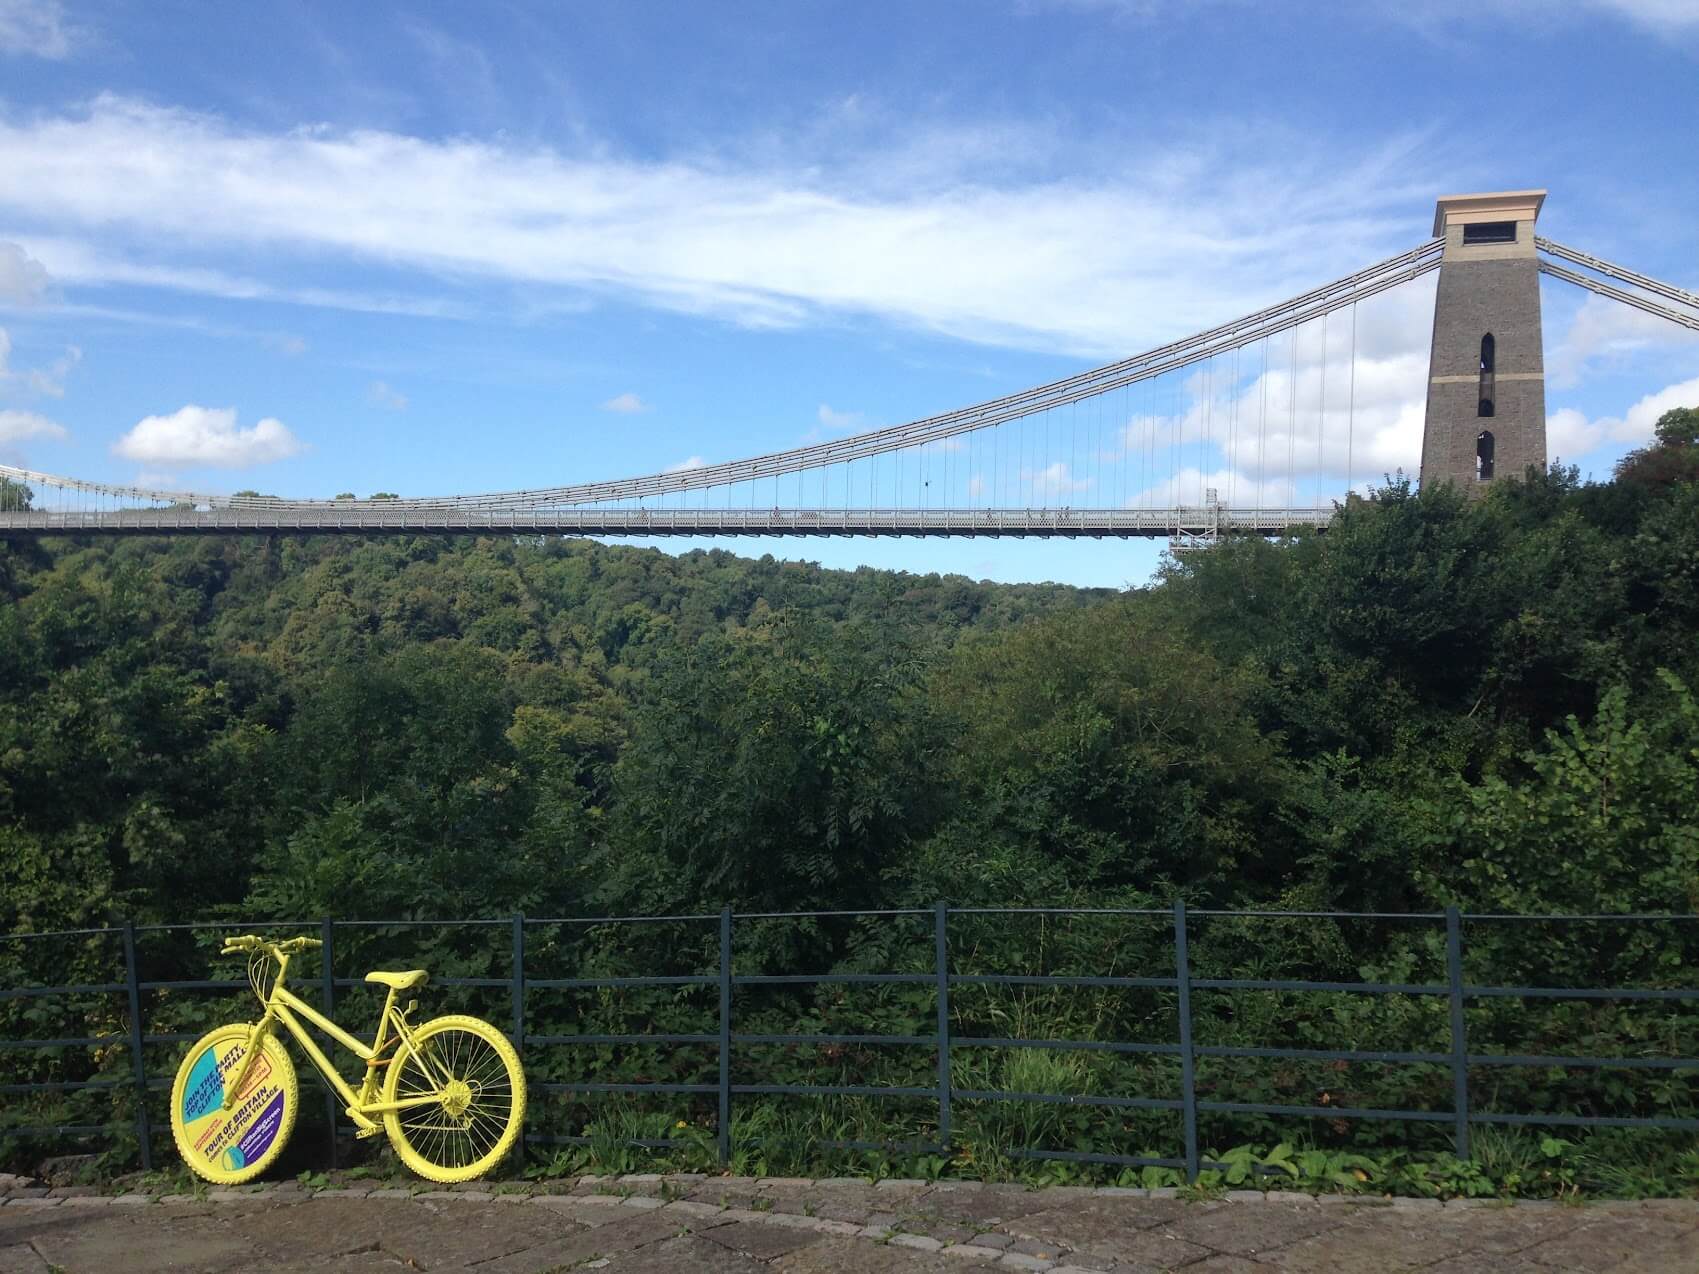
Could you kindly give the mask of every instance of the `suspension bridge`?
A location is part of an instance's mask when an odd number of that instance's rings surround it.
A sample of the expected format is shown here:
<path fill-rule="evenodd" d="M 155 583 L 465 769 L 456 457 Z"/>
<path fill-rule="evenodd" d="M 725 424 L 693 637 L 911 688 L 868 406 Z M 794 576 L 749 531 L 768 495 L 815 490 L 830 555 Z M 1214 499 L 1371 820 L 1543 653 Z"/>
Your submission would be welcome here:
<path fill-rule="evenodd" d="M 595 536 L 956 536 L 1165 537 L 1183 549 L 1234 533 L 1268 536 L 1327 525 L 1339 500 L 1370 472 L 1358 428 L 1359 317 L 1376 301 L 1437 272 L 1421 472 L 1423 482 L 1452 481 L 1476 490 L 1546 462 L 1540 277 L 1547 276 L 1699 332 L 1699 295 L 1535 234 L 1544 190 L 1442 197 L 1436 209 L 1433 237 L 1404 252 L 1233 321 L 1115 362 L 971 406 L 855 435 L 739 460 L 556 487 L 430 497 L 299 499 L 156 489 L 104 483 L 0 464 L 0 537 L 63 534 L 406 533 L 561 534 Z"/>

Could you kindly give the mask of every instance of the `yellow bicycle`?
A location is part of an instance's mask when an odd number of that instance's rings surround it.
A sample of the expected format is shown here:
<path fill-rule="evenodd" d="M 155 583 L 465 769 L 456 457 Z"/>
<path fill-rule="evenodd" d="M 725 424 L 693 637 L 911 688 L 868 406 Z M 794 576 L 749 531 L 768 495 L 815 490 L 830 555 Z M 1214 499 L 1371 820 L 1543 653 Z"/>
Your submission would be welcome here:
<path fill-rule="evenodd" d="M 525 1114 L 526 1085 L 519 1057 L 509 1040 L 490 1023 L 464 1015 L 442 1016 L 416 1027 L 407 1020 L 417 1002 L 398 1008 L 398 995 L 425 985 L 427 971 L 368 972 L 366 981 L 389 989 L 372 1044 L 365 1045 L 284 987 L 290 957 L 323 944 L 305 936 L 275 943 L 244 934 L 224 941 L 223 954 L 249 954 L 248 978 L 265 1011 L 258 1023 L 232 1023 L 213 1029 L 192 1046 L 179 1067 L 171 1093 L 171 1124 L 178 1149 L 193 1172 L 217 1184 L 239 1184 L 262 1174 L 283 1151 L 295 1124 L 299 1097 L 295 1068 L 274 1027 L 282 1022 L 343 1101 L 359 1138 L 385 1132 L 401 1160 L 418 1175 L 439 1182 L 469 1181 L 492 1170 L 517 1142 Z M 365 1061 L 365 1075 L 357 1090 L 344 1080 L 302 1023 L 309 1022 Z"/>

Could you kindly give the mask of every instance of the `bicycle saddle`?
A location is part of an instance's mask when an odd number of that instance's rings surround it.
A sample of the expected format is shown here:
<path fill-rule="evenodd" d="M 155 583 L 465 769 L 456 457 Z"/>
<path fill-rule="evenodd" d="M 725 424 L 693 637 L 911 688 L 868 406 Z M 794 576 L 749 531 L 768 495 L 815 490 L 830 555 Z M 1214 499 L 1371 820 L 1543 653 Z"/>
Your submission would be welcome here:
<path fill-rule="evenodd" d="M 378 971 L 370 972 L 366 975 L 365 982 L 385 986 L 397 991 L 407 991 L 423 985 L 427 980 L 428 974 L 427 970 L 418 969 L 405 971 Z"/>

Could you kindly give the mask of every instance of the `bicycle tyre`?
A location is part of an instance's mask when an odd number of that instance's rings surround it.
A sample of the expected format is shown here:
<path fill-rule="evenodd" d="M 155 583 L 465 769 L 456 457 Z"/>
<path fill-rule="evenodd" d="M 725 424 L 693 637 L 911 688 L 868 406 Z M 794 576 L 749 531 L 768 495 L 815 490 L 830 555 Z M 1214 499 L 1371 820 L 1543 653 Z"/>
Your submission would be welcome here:
<path fill-rule="evenodd" d="M 293 1062 L 280 1040 L 268 1033 L 262 1042 L 262 1055 L 249 1074 L 242 1092 L 229 1110 L 223 1109 L 224 1078 L 241 1062 L 253 1025 L 231 1022 L 210 1031 L 188 1049 L 176 1073 L 171 1092 L 170 1116 L 174 1141 L 185 1164 L 201 1178 L 220 1185 L 239 1185 L 263 1174 L 282 1153 L 294 1129 L 299 1105 L 298 1081 Z"/>
<path fill-rule="evenodd" d="M 426 1022 L 397 1051 L 385 1078 L 383 1097 L 385 1104 L 413 1096 L 438 1095 L 438 1103 L 383 1115 L 386 1134 L 404 1165 L 428 1180 L 447 1183 L 473 1180 L 497 1166 L 517 1142 L 523 1123 L 526 1101 L 525 1079 L 518 1054 L 504 1034 L 490 1023 L 466 1015 L 449 1015 Z M 465 1089 L 450 1091 L 457 1082 Z"/>

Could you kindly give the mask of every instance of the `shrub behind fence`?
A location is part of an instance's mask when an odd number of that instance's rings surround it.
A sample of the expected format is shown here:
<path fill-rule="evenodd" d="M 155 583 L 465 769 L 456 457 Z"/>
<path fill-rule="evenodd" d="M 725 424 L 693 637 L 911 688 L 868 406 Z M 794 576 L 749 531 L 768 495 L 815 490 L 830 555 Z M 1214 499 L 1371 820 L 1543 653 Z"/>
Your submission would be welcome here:
<path fill-rule="evenodd" d="M 1692 1019 L 1695 916 L 1532 916 L 1187 910 L 949 908 L 555 919 L 341 921 L 141 925 L 0 937 L 0 1153 L 9 1160 L 72 1144 L 152 1166 L 171 1142 L 164 1101 L 184 1045 L 218 1022 L 255 1016 L 245 979 L 217 976 L 221 935 L 248 930 L 314 933 L 324 944 L 316 971 L 302 963 L 290 980 L 359 1034 L 378 1008 L 361 976 L 369 967 L 423 963 L 433 971 L 420 1016 L 471 1010 L 502 1025 L 522 1053 L 533 1095 L 525 1139 L 533 1146 L 620 1144 L 729 1164 L 750 1142 L 800 1141 L 810 1150 L 952 1160 L 1039 1159 L 1197 1174 L 1216 1165 L 1211 1147 L 1295 1137 L 1362 1150 L 1392 1144 L 1470 1154 L 1471 1130 L 1484 1125 L 1636 1129 L 1653 1136 L 1699 1131 L 1699 1029 Z M 323 1084 L 323 1159 L 333 1165 L 348 1128 Z"/>

